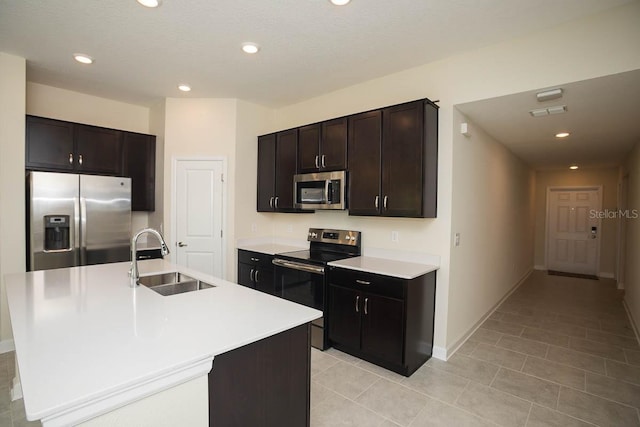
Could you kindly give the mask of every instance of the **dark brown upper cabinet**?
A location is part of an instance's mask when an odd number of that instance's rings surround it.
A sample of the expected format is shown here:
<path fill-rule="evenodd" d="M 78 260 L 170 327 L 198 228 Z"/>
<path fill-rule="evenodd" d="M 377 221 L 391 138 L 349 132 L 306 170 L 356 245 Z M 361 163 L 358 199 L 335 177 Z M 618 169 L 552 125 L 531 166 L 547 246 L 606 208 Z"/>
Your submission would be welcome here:
<path fill-rule="evenodd" d="M 257 211 L 262 212 L 299 212 L 294 209 L 293 184 L 293 178 L 297 171 L 298 128 L 258 137 L 258 154 Z"/>
<path fill-rule="evenodd" d="M 32 169 L 47 169 L 65 171 L 73 171 L 76 163 L 74 157 L 74 123 L 32 116 L 26 116 L 26 167 Z"/>
<path fill-rule="evenodd" d="M 349 215 L 377 215 L 395 217 L 436 217 L 437 175 L 437 106 L 428 100 L 420 100 L 350 117 L 349 147 Z"/>
<path fill-rule="evenodd" d="M 112 129 L 28 115 L 26 121 L 25 167 L 29 170 L 51 171 L 114 176 L 126 176 L 132 178 L 132 211 L 153 211 L 155 207 L 155 136 Z"/>
<path fill-rule="evenodd" d="M 339 118 L 299 128 L 298 151 L 298 167 L 299 173 L 308 173 L 320 171 L 326 171 L 345 170 L 347 166 L 347 137 L 348 123 L 347 118 Z"/>
<path fill-rule="evenodd" d="M 131 205 L 133 211 L 155 211 L 155 196 L 156 136 L 150 135 L 127 132 L 123 132 L 123 143 L 124 175 L 131 178 L 131 196 L 132 200 Z"/>
<path fill-rule="evenodd" d="M 26 168 L 31 169 L 107 175 L 122 175 L 122 131 L 32 116 L 26 116 Z"/>
<path fill-rule="evenodd" d="M 77 124 L 75 129 L 76 135 L 76 171 L 83 173 L 88 173 L 110 175 L 117 176 L 122 174 L 123 155 L 122 154 L 122 131 L 86 125 Z"/>
<path fill-rule="evenodd" d="M 380 110 L 350 116 L 349 121 L 349 141 L 348 146 L 349 154 L 348 175 L 349 215 L 379 215 L 381 184 L 381 149 L 382 127 L 382 114 Z"/>

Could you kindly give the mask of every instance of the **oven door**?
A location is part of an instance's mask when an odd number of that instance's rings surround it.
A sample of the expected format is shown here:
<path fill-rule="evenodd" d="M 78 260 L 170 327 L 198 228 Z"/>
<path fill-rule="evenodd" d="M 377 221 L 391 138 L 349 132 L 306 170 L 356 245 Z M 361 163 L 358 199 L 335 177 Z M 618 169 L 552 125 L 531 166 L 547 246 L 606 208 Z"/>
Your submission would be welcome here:
<path fill-rule="evenodd" d="M 324 267 L 276 258 L 272 261 L 275 267 L 275 279 L 276 289 L 279 295 L 283 298 L 324 312 L 325 290 Z M 320 349 L 325 349 L 324 322 L 324 317 L 312 321 L 311 336 L 311 345 Z"/>

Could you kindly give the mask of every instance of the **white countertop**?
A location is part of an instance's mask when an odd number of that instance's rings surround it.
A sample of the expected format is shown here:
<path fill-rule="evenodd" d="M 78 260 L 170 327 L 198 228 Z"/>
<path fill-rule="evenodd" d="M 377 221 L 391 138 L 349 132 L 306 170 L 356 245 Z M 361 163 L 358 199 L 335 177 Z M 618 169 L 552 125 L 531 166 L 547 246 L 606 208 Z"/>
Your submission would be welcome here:
<path fill-rule="evenodd" d="M 303 250 L 308 248 L 275 243 L 263 243 L 259 244 L 248 244 L 238 245 L 238 249 L 246 250 L 270 255 L 274 255 L 282 253 L 297 251 Z"/>
<path fill-rule="evenodd" d="M 436 270 L 440 267 L 434 265 L 401 261 L 389 259 L 366 256 L 361 256 L 330 262 L 327 265 L 338 267 L 372 273 L 407 279 L 411 279 Z"/>
<path fill-rule="evenodd" d="M 92 411 L 106 411 L 193 378 L 196 365 L 201 372 L 210 368 L 214 356 L 311 321 L 321 316 L 322 312 L 206 275 L 158 259 L 139 262 L 141 275 L 157 272 L 178 270 L 215 285 L 214 288 L 165 297 L 143 286 L 131 289 L 127 275 L 129 262 L 42 271 L 5 276 L 18 365 L 28 420 L 61 418 L 49 425 L 72 424 L 74 419 L 89 418 Z"/>

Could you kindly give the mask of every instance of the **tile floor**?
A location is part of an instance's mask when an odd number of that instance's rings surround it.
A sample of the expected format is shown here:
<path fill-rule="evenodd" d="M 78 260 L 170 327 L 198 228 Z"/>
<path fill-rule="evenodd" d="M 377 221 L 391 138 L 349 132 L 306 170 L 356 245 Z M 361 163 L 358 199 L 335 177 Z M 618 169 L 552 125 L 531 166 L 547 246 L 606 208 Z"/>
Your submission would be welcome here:
<path fill-rule="evenodd" d="M 432 358 L 409 379 L 333 349 L 322 352 L 312 349 L 311 427 L 486 426 L 640 426 L 640 350 L 622 305 L 622 294 L 611 280 L 589 280 L 547 275 L 537 270 L 473 335 L 447 363 Z M 14 352 L 0 355 L 0 427 L 40 426 L 26 421 L 22 399 L 10 403 L 9 392 L 14 372 Z"/>
<path fill-rule="evenodd" d="M 446 363 L 432 358 L 411 377 L 406 378 L 332 349 L 324 352 L 312 350 L 311 427 L 484 426 L 640 426 L 640 348 L 622 306 L 622 292 L 618 291 L 613 280 L 590 280 L 548 275 L 537 270 L 473 335 Z"/>
<path fill-rule="evenodd" d="M 25 417 L 23 400 L 21 399 L 11 403 L 10 393 L 12 382 L 15 375 L 15 352 L 0 354 L 0 427 L 17 427 L 38 426 L 42 425 L 38 422 L 28 422 Z"/>

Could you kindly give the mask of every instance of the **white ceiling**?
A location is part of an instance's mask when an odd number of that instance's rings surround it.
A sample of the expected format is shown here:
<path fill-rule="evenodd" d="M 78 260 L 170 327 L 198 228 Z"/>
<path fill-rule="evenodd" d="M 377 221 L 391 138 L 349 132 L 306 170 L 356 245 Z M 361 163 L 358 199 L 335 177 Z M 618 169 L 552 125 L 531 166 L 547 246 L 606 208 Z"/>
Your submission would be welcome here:
<path fill-rule="evenodd" d="M 562 98 L 538 103 L 536 93 L 548 88 L 464 104 L 457 106 L 467 117 L 533 167 L 537 169 L 565 168 L 574 163 L 582 167 L 593 167 L 616 166 L 623 164 L 625 157 L 636 143 L 640 143 L 640 70 L 583 81 L 556 85 L 564 90 Z M 529 114 L 530 110 L 561 105 L 567 105 L 567 113 L 534 118 Z M 554 134 L 564 131 L 572 133 L 568 138 L 556 139 Z"/>
<path fill-rule="evenodd" d="M 27 80 L 145 106 L 165 97 L 225 97 L 238 98 L 274 107 L 290 104 L 363 81 L 412 67 L 454 54 L 553 27 L 574 19 L 633 1 L 628 0 L 354 0 L 345 7 L 332 6 L 327 0 L 164 0 L 158 9 L 148 9 L 138 5 L 135 0 L 0 0 L 0 51 L 27 58 Z M 240 44 L 251 40 L 262 46 L 260 54 L 249 56 L 241 52 Z M 85 52 L 96 59 L 92 66 L 83 66 L 72 60 L 72 53 Z M 185 96 L 175 87 L 182 82 L 190 83 L 194 90 Z"/>

